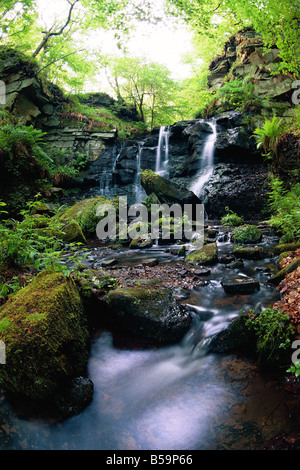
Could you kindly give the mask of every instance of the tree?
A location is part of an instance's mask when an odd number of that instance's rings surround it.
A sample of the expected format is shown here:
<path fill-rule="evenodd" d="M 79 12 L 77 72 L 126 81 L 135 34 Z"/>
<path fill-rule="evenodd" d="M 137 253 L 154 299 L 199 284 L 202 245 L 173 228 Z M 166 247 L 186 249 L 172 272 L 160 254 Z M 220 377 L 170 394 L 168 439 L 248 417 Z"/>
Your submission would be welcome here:
<path fill-rule="evenodd" d="M 155 125 L 167 124 L 167 120 L 171 122 L 178 116 L 180 110 L 176 103 L 175 98 L 180 86 L 170 78 L 170 71 L 163 65 L 153 62 L 149 62 L 146 58 L 141 58 L 124 56 L 120 57 L 114 56 L 107 56 L 103 62 L 105 66 L 106 74 L 109 83 L 116 96 L 120 103 L 126 103 L 134 106 L 138 111 L 142 122 L 152 129 Z"/>
<path fill-rule="evenodd" d="M 88 35 L 93 31 L 100 29 L 113 30 L 120 48 L 125 43 L 124 38 L 129 32 L 135 20 L 148 21 L 152 18 L 157 22 L 157 18 L 153 15 L 151 2 L 142 0 L 61 0 L 61 4 L 65 6 L 65 16 L 55 18 L 53 24 L 45 27 L 40 20 L 38 7 L 40 0 L 1 0 L 0 5 L 0 17 L 2 21 L 0 25 L 0 39 L 2 44 L 15 48 L 31 56 L 31 60 L 37 60 L 39 65 L 38 71 L 47 74 L 47 78 L 54 81 L 60 85 L 67 84 L 77 88 L 83 84 L 83 78 L 94 73 L 95 69 L 89 49 L 91 40 Z"/>

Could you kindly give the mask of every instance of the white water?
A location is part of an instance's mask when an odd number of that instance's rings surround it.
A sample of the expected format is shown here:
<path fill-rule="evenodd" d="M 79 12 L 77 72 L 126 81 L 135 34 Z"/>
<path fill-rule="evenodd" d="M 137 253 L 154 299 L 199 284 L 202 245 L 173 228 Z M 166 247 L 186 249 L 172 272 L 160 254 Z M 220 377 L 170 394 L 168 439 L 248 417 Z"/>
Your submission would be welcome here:
<path fill-rule="evenodd" d="M 203 189 L 205 185 L 209 180 L 212 175 L 214 167 L 214 154 L 216 138 L 217 137 L 216 124 L 212 122 L 207 123 L 211 126 L 212 132 L 207 139 L 205 143 L 201 157 L 201 165 L 200 170 L 196 178 L 195 182 L 188 188 L 198 196 L 202 194 Z"/>
<path fill-rule="evenodd" d="M 114 185 L 113 182 L 114 177 L 113 176 L 116 169 L 116 165 L 117 163 L 124 145 L 122 143 L 121 147 L 114 160 L 113 165 L 111 170 L 104 170 L 100 175 L 100 182 L 99 180 L 100 188 L 100 195 L 104 196 L 108 198 L 112 196 L 112 190 Z"/>
<path fill-rule="evenodd" d="M 143 145 L 143 143 L 139 143 L 139 147 L 136 158 L 137 168 L 136 167 L 137 174 L 136 172 L 135 189 L 135 203 L 138 204 L 142 203 L 142 202 L 147 196 L 142 186 L 141 185 L 141 156 Z"/>
<path fill-rule="evenodd" d="M 158 142 L 156 160 L 156 165 L 155 172 L 161 176 L 168 177 L 169 150 L 169 128 L 166 126 L 161 126 L 159 134 L 159 138 Z"/>

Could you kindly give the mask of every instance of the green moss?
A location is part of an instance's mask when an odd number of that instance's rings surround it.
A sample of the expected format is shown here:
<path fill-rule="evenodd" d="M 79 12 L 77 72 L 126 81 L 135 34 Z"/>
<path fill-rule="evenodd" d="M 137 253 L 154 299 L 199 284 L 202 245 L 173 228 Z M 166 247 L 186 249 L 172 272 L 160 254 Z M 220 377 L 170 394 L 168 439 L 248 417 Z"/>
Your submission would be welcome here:
<path fill-rule="evenodd" d="M 60 273 L 44 272 L 37 275 L 31 283 L 8 300 L 0 310 L 0 323 L 2 327 L 0 338 L 6 344 L 6 364 L 0 367 L 0 383 L 2 387 L 11 392 L 27 396 L 34 399 L 44 399 L 56 391 L 61 381 L 70 377 L 81 374 L 85 369 L 88 357 L 88 332 L 82 302 L 77 288 L 72 280 Z"/>
<path fill-rule="evenodd" d="M 108 200 L 102 196 L 93 198 L 87 199 L 78 202 L 72 206 L 68 208 L 59 216 L 59 220 L 65 223 L 70 223 L 68 222 L 74 221 L 78 223 L 85 237 L 94 236 L 96 232 L 97 223 L 103 218 L 96 215 L 98 206 L 102 204 L 113 204 L 113 201 Z"/>
<path fill-rule="evenodd" d="M 217 244 L 215 243 L 211 243 L 206 245 L 205 245 L 200 249 L 190 253 L 185 259 L 186 262 L 192 264 L 210 265 L 216 263 L 218 260 L 218 253 Z"/>
<path fill-rule="evenodd" d="M 279 254 L 285 252 L 298 250 L 296 249 L 300 248 L 300 242 L 292 242 L 294 243 L 280 244 L 275 247 L 275 253 Z"/>
<path fill-rule="evenodd" d="M 244 259 L 262 259 L 266 257 L 267 253 L 263 247 L 258 246 L 252 247 L 236 246 L 233 251 L 233 253 L 236 257 Z"/>
<path fill-rule="evenodd" d="M 249 243 L 256 243 L 262 240 L 262 233 L 260 229 L 256 226 L 254 225 L 243 225 L 233 230 L 232 235 L 232 239 L 234 243 L 242 243 L 240 244 Z"/>
<path fill-rule="evenodd" d="M 278 285 L 284 278 L 286 275 L 292 272 L 297 269 L 300 265 L 300 258 L 298 258 L 293 261 L 287 266 L 278 272 L 269 279 L 269 282 L 274 285 Z"/>

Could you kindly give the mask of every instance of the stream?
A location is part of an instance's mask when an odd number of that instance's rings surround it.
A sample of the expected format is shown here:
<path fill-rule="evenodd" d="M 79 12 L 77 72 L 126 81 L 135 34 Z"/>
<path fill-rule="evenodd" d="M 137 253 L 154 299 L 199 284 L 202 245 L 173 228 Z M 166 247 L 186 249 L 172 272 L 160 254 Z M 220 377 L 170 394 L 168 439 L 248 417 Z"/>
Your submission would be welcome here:
<path fill-rule="evenodd" d="M 239 450 L 260 449 L 264 442 L 292 424 L 284 403 L 284 392 L 274 379 L 260 369 L 256 362 L 245 354 L 208 354 L 206 348 L 206 338 L 224 328 L 241 310 L 255 309 L 261 303 L 265 308 L 278 299 L 277 291 L 268 284 L 268 274 L 264 268 L 274 271 L 276 267 L 274 258 L 260 261 L 245 261 L 244 266 L 234 273 L 253 277 L 260 281 L 260 290 L 252 294 L 225 294 L 220 282 L 229 270 L 223 263 L 212 267 L 206 285 L 193 289 L 188 299 L 180 301 L 189 305 L 193 312 L 193 320 L 190 330 L 180 343 L 157 348 L 153 348 L 129 345 L 117 338 L 110 331 L 100 330 L 93 335 L 88 369 L 89 375 L 94 384 L 94 396 L 90 405 L 81 413 L 63 421 L 41 417 L 28 417 L 16 411 L 3 395 L 0 399 L 0 448 L 7 450 L 156 450 Z M 139 250 L 101 251 L 103 258 L 118 257 L 120 263 L 130 265 L 139 264 L 143 258 L 158 257 L 161 263 L 176 263 L 179 257 L 173 255 L 163 246 L 157 246 L 149 250 Z M 220 255 L 228 253 L 233 245 L 219 237 L 218 246 Z M 267 233 L 261 245 L 270 246 L 278 241 Z M 94 249 L 94 258 L 99 253 Z"/>

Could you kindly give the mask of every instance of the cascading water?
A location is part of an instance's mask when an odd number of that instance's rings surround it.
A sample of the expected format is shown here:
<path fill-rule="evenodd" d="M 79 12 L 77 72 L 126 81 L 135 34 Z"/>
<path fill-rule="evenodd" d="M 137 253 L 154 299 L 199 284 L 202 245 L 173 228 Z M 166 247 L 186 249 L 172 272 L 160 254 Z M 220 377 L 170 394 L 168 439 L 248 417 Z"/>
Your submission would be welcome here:
<path fill-rule="evenodd" d="M 100 195 L 104 196 L 108 198 L 114 195 L 112 193 L 114 185 L 114 175 L 116 168 L 117 163 L 121 153 L 124 146 L 124 144 L 122 144 L 120 149 L 118 152 L 116 149 L 116 156 L 114 160 L 113 159 L 113 164 L 111 169 L 102 171 L 100 175 L 100 182 L 99 180 L 100 188 Z"/>
<path fill-rule="evenodd" d="M 195 194 L 199 197 L 202 193 L 203 189 L 205 185 L 209 180 L 212 175 L 214 167 L 214 156 L 215 144 L 217 136 L 216 124 L 213 122 L 208 122 L 212 130 L 212 133 L 208 137 L 205 143 L 201 157 L 201 165 L 200 170 L 194 182 L 189 189 Z"/>
<path fill-rule="evenodd" d="M 161 126 L 159 134 L 159 138 L 158 142 L 156 158 L 156 166 L 155 171 L 158 175 L 167 177 L 168 175 L 169 152 L 169 126 Z"/>
<path fill-rule="evenodd" d="M 140 175 L 141 169 L 141 156 L 143 145 L 143 143 L 139 143 L 139 146 L 136 158 L 136 164 L 137 162 L 136 170 L 135 191 L 135 202 L 136 204 L 140 204 L 147 196 L 142 186 L 141 185 L 141 173 Z"/>

